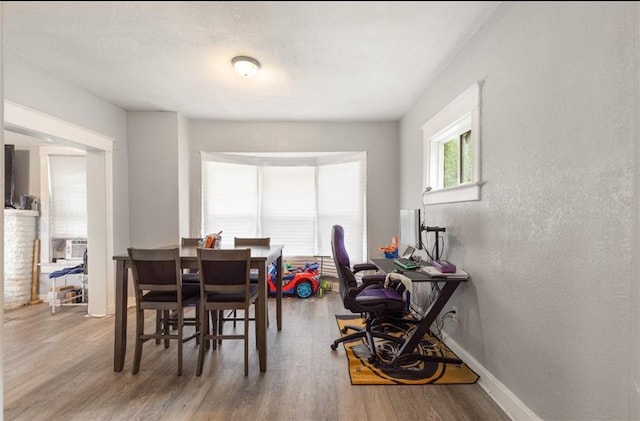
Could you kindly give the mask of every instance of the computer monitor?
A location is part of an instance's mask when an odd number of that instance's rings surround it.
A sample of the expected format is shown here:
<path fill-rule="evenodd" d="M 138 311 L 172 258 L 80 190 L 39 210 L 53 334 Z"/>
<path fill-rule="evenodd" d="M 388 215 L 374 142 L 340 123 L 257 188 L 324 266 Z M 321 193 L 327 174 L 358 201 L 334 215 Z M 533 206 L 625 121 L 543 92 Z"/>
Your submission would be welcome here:
<path fill-rule="evenodd" d="M 420 209 L 400 209 L 400 243 L 405 245 L 414 247 L 419 250 L 422 250 L 421 231 Z"/>

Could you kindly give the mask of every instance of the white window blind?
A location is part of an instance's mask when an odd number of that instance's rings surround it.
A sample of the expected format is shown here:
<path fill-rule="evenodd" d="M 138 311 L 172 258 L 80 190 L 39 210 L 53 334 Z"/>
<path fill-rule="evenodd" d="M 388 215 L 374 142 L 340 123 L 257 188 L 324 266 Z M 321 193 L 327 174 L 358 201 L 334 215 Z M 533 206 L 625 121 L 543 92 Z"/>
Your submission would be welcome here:
<path fill-rule="evenodd" d="M 320 255 L 331 255 L 331 229 L 333 225 L 338 224 L 343 226 L 345 235 L 345 246 L 352 263 L 363 262 L 366 258 L 366 235 L 364 221 L 365 210 L 364 203 L 365 189 L 364 160 L 334 164 L 319 165 L 318 170 L 318 219 L 319 235 L 318 250 Z"/>
<path fill-rule="evenodd" d="M 204 235 L 224 230 L 223 235 L 228 238 L 239 237 L 256 237 L 258 233 L 258 198 L 259 188 L 258 167 L 254 165 L 247 165 L 232 163 L 211 161 L 203 165 L 203 231 Z"/>
<path fill-rule="evenodd" d="M 86 158 L 82 156 L 49 155 L 49 180 L 50 216 L 51 238 L 87 238 L 87 203 L 86 180 Z"/>
<path fill-rule="evenodd" d="M 366 156 L 363 152 L 344 154 L 300 154 L 248 156 L 244 154 L 203 154 L 202 172 L 203 184 L 203 225 L 204 234 L 221 230 L 225 239 L 236 237 L 270 237 L 273 244 L 285 244 L 285 253 L 290 256 L 331 255 L 331 226 L 338 223 L 345 228 L 346 246 L 352 261 L 359 262 L 366 258 L 366 220 L 365 192 Z"/>
<path fill-rule="evenodd" d="M 285 244 L 288 252 L 295 249 L 295 255 L 310 256 L 316 253 L 314 249 L 316 228 L 315 177 L 315 168 L 310 166 L 264 166 L 262 170 L 262 200 L 261 207 L 262 233 L 268 233 L 274 243 Z"/>

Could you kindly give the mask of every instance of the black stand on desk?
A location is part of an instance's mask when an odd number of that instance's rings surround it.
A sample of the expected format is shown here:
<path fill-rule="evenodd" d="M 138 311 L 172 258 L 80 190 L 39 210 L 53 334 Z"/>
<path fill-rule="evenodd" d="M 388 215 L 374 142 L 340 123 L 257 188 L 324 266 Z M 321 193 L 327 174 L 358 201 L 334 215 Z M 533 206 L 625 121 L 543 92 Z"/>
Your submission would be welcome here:
<path fill-rule="evenodd" d="M 440 238 L 438 233 L 447 231 L 446 229 L 441 227 L 433 227 L 422 225 L 420 228 L 421 231 L 434 232 L 435 234 L 435 252 L 434 256 L 431 256 L 426 248 L 423 247 L 422 242 L 420 237 L 420 249 L 424 248 L 428 255 L 434 260 L 439 260 L 441 256 L 440 255 Z"/>
<path fill-rule="evenodd" d="M 436 299 L 432 301 L 422 319 L 417 323 L 415 328 L 406 339 L 393 359 L 391 365 L 396 366 L 401 362 L 406 362 L 412 359 L 417 360 L 430 361 L 448 363 L 461 364 L 462 360 L 436 356 L 427 356 L 413 353 L 416 348 L 425 334 L 429 332 L 433 323 L 461 282 L 466 282 L 467 278 L 448 278 L 443 274 L 443 278 L 437 277 L 431 277 L 424 273 L 414 270 L 403 271 L 403 275 L 407 276 L 414 282 L 444 283 Z M 389 273 L 400 268 L 395 265 L 393 260 L 385 259 L 371 259 L 371 262 L 383 272 Z"/>

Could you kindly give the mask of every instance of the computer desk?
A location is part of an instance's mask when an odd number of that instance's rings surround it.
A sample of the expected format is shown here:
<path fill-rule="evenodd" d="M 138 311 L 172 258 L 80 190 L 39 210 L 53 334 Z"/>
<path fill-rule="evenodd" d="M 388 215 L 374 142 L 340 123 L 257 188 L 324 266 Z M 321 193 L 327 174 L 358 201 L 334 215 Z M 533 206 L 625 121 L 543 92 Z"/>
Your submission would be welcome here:
<path fill-rule="evenodd" d="M 369 259 L 378 269 L 386 274 L 397 270 L 412 281 L 417 283 L 424 282 L 443 284 L 442 288 L 435 288 L 439 292 L 436 297 L 432 301 L 421 319 L 401 346 L 399 351 L 390 364 L 395 366 L 400 360 L 413 352 L 419 344 L 424 335 L 429 332 L 432 325 L 442 310 L 461 282 L 466 282 L 469 278 L 446 278 L 444 274 L 443 277 L 431 277 L 424 273 L 416 270 L 405 270 L 396 265 L 392 259 Z M 450 362 L 460 364 L 461 360 L 444 358 L 436 358 L 445 362 Z"/>

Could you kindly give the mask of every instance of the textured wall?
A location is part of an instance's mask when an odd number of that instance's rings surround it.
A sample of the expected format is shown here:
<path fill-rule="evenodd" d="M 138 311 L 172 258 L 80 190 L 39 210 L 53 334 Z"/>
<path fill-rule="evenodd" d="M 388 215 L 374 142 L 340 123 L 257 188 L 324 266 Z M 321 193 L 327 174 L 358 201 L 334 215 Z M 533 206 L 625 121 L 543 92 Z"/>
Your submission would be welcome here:
<path fill-rule="evenodd" d="M 191 148 L 191 233 L 199 233 L 200 213 L 200 151 L 215 152 L 332 152 L 367 151 L 367 240 L 369 256 L 379 256 L 378 247 L 389 243 L 393 235 L 397 235 L 399 218 L 397 207 L 399 198 L 398 183 L 398 139 L 396 122 L 365 122 L 343 123 L 319 122 L 250 122 L 195 120 L 190 124 Z"/>
<path fill-rule="evenodd" d="M 551 420 L 628 419 L 630 351 L 629 329 L 632 304 L 629 297 L 632 283 L 633 195 L 633 155 L 637 86 L 634 82 L 634 3 L 549 2 L 504 3 L 488 23 L 428 89 L 401 122 L 402 207 L 420 207 L 422 158 L 411 152 L 423 146 L 419 127 L 476 80 L 485 80 L 482 93 L 482 169 L 484 182 L 481 201 L 427 206 L 427 223 L 447 227 L 447 258 L 471 273 L 472 281 L 457 291 L 453 300 L 460 313 L 460 324 L 446 326 L 453 338 L 540 418 Z"/>
<path fill-rule="evenodd" d="M 178 114 L 174 112 L 129 112 L 128 122 L 129 192 L 130 245 L 134 247 L 158 247 L 177 244 L 180 236 L 179 227 L 179 149 Z"/>
<path fill-rule="evenodd" d="M 31 287 L 33 260 L 33 249 L 36 236 L 36 221 L 37 211 L 5 210 L 4 215 L 4 309 L 10 309 L 19 307 L 28 303 L 31 298 Z"/>
<path fill-rule="evenodd" d="M 114 252 L 125 252 L 130 243 L 129 238 L 128 168 L 126 131 L 127 127 L 127 116 L 126 111 L 88 92 L 58 80 L 46 73 L 47 69 L 38 69 L 9 50 L 4 50 L 4 98 L 33 109 L 115 138 L 117 141 L 114 145 L 113 158 L 113 182 L 114 198 L 113 202 L 114 222 Z"/>

